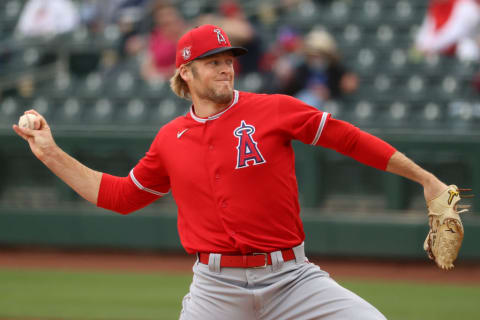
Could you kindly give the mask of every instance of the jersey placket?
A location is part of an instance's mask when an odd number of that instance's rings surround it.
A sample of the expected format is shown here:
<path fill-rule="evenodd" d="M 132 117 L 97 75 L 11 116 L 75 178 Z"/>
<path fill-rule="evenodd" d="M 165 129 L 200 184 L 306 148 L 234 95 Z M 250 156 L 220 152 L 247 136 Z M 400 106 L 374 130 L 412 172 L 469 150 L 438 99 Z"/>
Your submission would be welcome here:
<path fill-rule="evenodd" d="M 213 137 L 217 137 L 222 132 L 217 132 L 222 126 L 217 122 L 223 120 L 220 118 L 206 121 L 204 129 L 206 152 L 205 166 L 208 173 L 210 187 L 212 191 L 212 194 L 215 200 L 217 214 L 225 230 L 230 237 L 234 238 L 235 233 L 230 226 L 225 223 L 224 217 L 227 213 L 229 205 L 228 200 L 224 192 L 225 188 L 222 188 L 222 176 L 221 167 L 222 156 L 219 152 L 219 150 L 224 150 L 223 146 L 217 145 L 222 143 L 220 138 L 215 140 Z"/>

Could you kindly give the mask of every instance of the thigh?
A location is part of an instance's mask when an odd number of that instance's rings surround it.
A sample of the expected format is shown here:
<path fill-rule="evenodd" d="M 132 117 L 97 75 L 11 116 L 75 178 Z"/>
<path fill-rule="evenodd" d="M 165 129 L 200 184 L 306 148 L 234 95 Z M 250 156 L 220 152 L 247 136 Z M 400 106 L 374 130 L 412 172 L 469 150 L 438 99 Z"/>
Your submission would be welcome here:
<path fill-rule="evenodd" d="M 226 320 L 224 319 L 233 320 L 256 319 L 253 308 L 253 294 L 243 286 L 241 279 L 237 279 L 233 276 L 224 276 L 212 273 L 207 270 L 202 270 L 203 266 L 196 266 L 194 269 L 194 275 L 192 283 L 190 287 L 190 291 L 184 298 L 182 304 L 182 311 L 180 317 L 181 320 Z"/>
<path fill-rule="evenodd" d="M 282 276 L 284 279 L 279 281 L 276 289 L 271 291 L 264 296 L 264 306 L 261 319 L 266 320 L 293 319 L 297 320 L 306 319 L 338 320 L 342 319 L 371 320 L 385 320 L 385 317 L 373 306 L 357 295 L 336 283 L 329 275 L 314 264 L 306 263 L 298 266 L 287 274 Z"/>

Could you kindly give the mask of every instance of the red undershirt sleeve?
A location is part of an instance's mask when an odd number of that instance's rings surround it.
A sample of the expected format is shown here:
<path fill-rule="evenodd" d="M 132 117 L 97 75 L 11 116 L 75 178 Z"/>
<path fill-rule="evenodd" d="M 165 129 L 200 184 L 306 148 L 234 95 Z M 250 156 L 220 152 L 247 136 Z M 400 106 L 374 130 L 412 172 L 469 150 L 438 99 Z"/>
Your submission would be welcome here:
<path fill-rule="evenodd" d="M 131 179 L 130 176 L 126 177 L 120 177 L 114 176 L 104 173 L 102 176 L 97 202 L 97 206 L 106 209 L 114 211 L 123 214 L 127 214 L 142 208 L 161 197 L 162 196 L 146 192 L 138 188 Z"/>
<path fill-rule="evenodd" d="M 319 139 L 317 145 L 335 150 L 360 162 L 378 169 L 385 171 L 389 160 L 396 150 L 395 148 L 386 142 L 364 131 L 345 121 L 329 118 Z"/>

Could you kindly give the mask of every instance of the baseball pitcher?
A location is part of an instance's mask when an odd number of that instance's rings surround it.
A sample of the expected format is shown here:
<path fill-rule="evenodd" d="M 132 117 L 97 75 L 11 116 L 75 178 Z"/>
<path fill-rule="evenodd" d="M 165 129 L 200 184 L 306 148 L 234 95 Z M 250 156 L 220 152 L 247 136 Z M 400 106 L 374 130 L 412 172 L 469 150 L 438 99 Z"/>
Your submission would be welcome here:
<path fill-rule="evenodd" d="M 190 292 L 184 298 L 180 319 L 220 319 L 225 320 L 272 319 L 386 319 L 377 309 L 361 298 L 338 284 L 321 268 L 309 262 L 304 251 L 305 236 L 301 219 L 292 145 L 292 139 L 320 147 L 333 149 L 364 164 L 408 178 L 421 184 L 429 204 L 431 231 L 424 245 L 430 256 L 450 268 L 460 245 L 440 261 L 441 249 L 450 239 L 438 241 L 442 233 L 448 233 L 458 245 L 461 228 L 455 206 L 460 196 L 455 186 L 449 187 L 421 168 L 389 144 L 345 122 L 289 96 L 257 94 L 234 90 L 234 57 L 247 53 L 245 48 L 231 46 L 228 37 L 220 27 L 204 25 L 188 31 L 178 42 L 176 58 L 176 72 L 170 81 L 172 90 L 179 96 L 192 101 L 189 112 L 160 128 L 148 151 L 126 177 L 118 177 L 89 169 L 61 150 L 55 143 L 46 120 L 34 110 L 26 112 L 37 115 L 35 130 L 13 126 L 14 131 L 27 141 L 36 157 L 84 198 L 97 206 L 125 214 L 135 211 L 171 192 L 178 206 L 178 229 L 182 245 L 188 253 L 197 255 Z"/>

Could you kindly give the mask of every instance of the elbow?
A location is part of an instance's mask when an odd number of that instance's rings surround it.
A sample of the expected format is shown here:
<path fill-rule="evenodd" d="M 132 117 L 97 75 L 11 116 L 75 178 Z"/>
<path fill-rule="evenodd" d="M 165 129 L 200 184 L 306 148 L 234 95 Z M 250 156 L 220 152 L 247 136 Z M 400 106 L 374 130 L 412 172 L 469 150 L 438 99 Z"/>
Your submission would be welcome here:
<path fill-rule="evenodd" d="M 117 213 L 123 215 L 127 215 L 136 211 L 139 208 L 132 206 L 121 205 L 107 204 L 103 203 L 101 204 L 97 204 L 97 208 L 98 207 Z"/>

